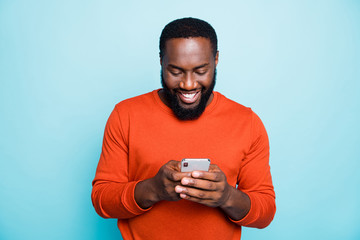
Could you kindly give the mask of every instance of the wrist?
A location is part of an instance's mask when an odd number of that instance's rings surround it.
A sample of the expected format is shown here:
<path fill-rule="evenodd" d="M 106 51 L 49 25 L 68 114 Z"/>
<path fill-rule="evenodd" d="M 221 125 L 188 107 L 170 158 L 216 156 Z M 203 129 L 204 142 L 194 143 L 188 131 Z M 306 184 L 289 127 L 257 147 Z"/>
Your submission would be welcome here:
<path fill-rule="evenodd" d="M 231 208 L 233 205 L 233 199 L 235 198 L 231 197 L 234 195 L 234 189 L 236 192 L 236 189 L 229 185 L 228 184 L 227 190 L 224 195 L 224 198 L 222 203 L 219 207 L 223 209 L 223 210 Z"/>
<path fill-rule="evenodd" d="M 243 218 L 250 211 L 250 207 L 251 205 L 249 196 L 245 193 L 233 187 L 231 187 L 230 193 L 227 200 L 221 205 L 221 209 L 232 219 L 236 221 L 237 221 Z"/>
<path fill-rule="evenodd" d="M 141 208 L 146 209 L 150 207 L 154 204 L 160 200 L 155 190 L 152 178 L 141 181 L 139 182 L 138 182 L 135 188 L 135 199 L 137 203 Z"/>

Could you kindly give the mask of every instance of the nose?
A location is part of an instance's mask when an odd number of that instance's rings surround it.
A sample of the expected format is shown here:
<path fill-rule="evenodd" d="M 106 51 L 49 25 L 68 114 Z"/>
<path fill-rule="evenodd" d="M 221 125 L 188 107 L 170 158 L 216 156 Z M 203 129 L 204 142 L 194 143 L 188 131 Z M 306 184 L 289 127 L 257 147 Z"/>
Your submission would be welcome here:
<path fill-rule="evenodd" d="M 179 86 L 181 89 L 188 90 L 188 91 L 196 89 L 198 85 L 198 83 L 194 76 L 190 73 L 187 73 L 181 81 Z"/>

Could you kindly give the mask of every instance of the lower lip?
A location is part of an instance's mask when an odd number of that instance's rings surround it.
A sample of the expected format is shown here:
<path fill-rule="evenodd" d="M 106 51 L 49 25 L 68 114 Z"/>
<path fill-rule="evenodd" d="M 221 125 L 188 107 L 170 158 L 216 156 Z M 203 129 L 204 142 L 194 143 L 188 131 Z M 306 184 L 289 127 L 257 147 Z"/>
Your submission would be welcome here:
<path fill-rule="evenodd" d="M 200 96 L 200 92 L 198 92 L 191 98 L 186 98 L 185 96 L 180 93 L 178 93 L 178 95 L 180 99 L 183 103 L 189 104 L 193 104 L 194 103 L 198 100 Z"/>

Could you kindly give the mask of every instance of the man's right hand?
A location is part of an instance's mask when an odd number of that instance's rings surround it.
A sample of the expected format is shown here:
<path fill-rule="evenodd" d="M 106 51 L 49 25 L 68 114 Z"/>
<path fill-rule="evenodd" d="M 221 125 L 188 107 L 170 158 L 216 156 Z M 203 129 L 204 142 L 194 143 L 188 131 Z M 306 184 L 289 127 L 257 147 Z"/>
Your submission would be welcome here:
<path fill-rule="evenodd" d="M 182 178 L 187 176 L 190 177 L 192 173 L 184 173 L 180 172 L 180 161 L 171 160 L 160 168 L 157 174 L 153 178 L 147 179 L 138 183 L 135 188 L 135 199 L 137 203 L 141 208 L 145 209 L 150 207 L 157 202 L 162 200 L 173 201 L 177 201 L 181 199 L 178 193 L 175 192 L 175 186 L 179 185 Z"/>

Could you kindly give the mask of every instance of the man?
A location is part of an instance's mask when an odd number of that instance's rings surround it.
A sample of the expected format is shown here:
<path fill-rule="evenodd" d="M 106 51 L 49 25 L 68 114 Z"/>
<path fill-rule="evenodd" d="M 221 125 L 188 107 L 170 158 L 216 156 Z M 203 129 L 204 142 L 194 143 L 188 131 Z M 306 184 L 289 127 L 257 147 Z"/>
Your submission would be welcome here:
<path fill-rule="evenodd" d="M 217 38 L 214 29 L 207 23 L 201 20 L 192 18 L 174 20 L 163 29 L 160 39 L 160 55 L 162 88 L 140 96 L 125 100 L 116 105 L 108 120 L 105 130 L 102 152 L 93 185 L 92 200 L 97 213 L 104 218 L 118 218 L 118 226 L 124 239 L 240 239 L 242 226 L 264 228 L 271 222 L 275 213 L 275 196 L 272 183 L 269 164 L 269 146 L 266 131 L 260 119 L 250 109 L 228 99 L 219 93 L 213 91 L 219 54 L 217 48 Z M 180 161 L 184 158 L 211 158 L 210 171 L 195 171 L 188 173 L 180 172 Z"/>

